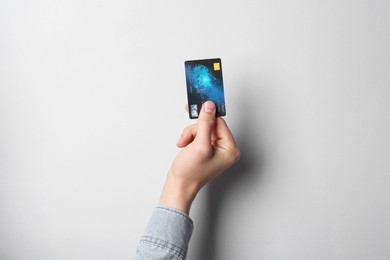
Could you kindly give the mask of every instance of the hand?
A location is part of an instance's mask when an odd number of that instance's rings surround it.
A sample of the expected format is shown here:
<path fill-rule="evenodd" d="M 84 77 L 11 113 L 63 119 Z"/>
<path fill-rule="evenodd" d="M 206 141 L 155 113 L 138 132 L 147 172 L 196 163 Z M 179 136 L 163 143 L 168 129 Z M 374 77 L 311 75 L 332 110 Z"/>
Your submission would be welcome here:
<path fill-rule="evenodd" d="M 215 116 L 216 110 L 215 104 L 210 101 L 206 101 L 202 106 L 197 124 L 192 125 L 185 128 L 177 144 L 178 148 L 183 148 L 179 153 L 173 162 L 168 174 L 167 178 L 160 200 L 160 204 L 178 209 L 188 214 L 192 203 L 196 195 L 203 186 L 239 160 L 240 152 L 226 123 L 223 119 Z"/>

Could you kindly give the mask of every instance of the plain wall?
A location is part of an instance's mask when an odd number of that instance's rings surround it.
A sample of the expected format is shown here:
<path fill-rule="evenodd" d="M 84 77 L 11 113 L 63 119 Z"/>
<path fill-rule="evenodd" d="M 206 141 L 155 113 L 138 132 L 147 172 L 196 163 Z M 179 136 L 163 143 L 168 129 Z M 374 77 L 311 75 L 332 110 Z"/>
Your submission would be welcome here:
<path fill-rule="evenodd" d="M 187 259 L 217 260 L 292 259 L 389 260 L 390 256 L 390 25 L 389 2 L 384 0 L 276 1 L 157 1 L 60 0 L 16 1 L 0 0 L 0 260 L 34 259 L 45 260 L 132 259 L 139 239 L 156 204 L 170 164 L 179 150 L 175 144 L 185 126 L 192 123 L 184 109 L 186 99 L 184 60 L 217 57 L 222 58 L 228 123 L 243 152 L 238 164 L 203 189 L 194 203 L 190 214 L 196 224 Z"/>

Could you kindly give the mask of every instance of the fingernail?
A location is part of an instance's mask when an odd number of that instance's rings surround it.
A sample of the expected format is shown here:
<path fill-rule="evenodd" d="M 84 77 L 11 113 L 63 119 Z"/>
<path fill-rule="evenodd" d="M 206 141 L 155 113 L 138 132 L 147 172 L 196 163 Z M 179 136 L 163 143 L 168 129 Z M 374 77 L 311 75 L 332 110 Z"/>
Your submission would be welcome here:
<path fill-rule="evenodd" d="M 209 101 L 208 100 L 205 104 L 205 112 L 208 113 L 214 113 L 215 111 L 215 104 L 213 102 Z"/>

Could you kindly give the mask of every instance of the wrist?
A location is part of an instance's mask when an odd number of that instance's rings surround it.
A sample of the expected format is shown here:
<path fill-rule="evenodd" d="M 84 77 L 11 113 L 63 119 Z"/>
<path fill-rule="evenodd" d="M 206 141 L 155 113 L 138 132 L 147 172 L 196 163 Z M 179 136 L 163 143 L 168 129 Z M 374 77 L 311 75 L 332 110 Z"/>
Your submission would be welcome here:
<path fill-rule="evenodd" d="M 189 213 L 192 203 L 196 196 L 199 190 L 198 185 L 187 183 L 182 180 L 176 176 L 171 172 L 169 172 L 161 195 L 159 203 L 161 205 L 177 209 L 189 215 Z"/>

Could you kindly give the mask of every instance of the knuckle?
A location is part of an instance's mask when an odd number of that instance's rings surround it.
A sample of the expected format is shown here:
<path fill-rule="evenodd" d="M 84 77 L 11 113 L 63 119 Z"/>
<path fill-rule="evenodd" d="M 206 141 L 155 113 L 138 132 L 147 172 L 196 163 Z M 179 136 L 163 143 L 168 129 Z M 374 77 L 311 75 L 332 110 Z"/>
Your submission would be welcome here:
<path fill-rule="evenodd" d="M 241 152 L 239 148 L 237 147 L 236 147 L 234 155 L 235 162 L 237 162 L 241 157 Z"/>
<path fill-rule="evenodd" d="M 187 133 L 190 132 L 191 128 L 192 127 L 188 126 L 183 129 L 183 133 Z"/>
<path fill-rule="evenodd" d="M 229 156 L 229 162 L 232 164 L 236 163 L 240 158 L 241 156 L 241 152 L 239 148 L 237 147 L 239 146 L 237 146 L 233 147 L 230 151 Z"/>
<path fill-rule="evenodd" d="M 188 126 L 183 129 L 183 133 L 187 134 L 188 133 L 192 133 L 195 127 L 195 125 L 190 125 Z"/>
<path fill-rule="evenodd" d="M 196 146 L 196 151 L 198 158 L 204 159 L 208 159 L 208 158 L 212 157 L 213 151 L 211 147 L 210 147 L 206 145 L 200 144 Z"/>

